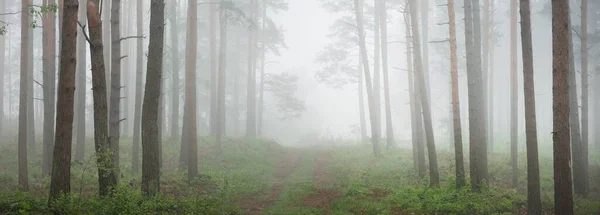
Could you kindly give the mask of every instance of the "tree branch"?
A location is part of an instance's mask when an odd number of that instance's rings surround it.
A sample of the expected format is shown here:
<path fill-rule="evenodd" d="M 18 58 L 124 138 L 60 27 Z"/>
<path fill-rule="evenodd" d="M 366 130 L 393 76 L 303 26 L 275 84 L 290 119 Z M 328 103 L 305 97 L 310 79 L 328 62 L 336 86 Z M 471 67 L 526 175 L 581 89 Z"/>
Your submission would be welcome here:
<path fill-rule="evenodd" d="M 143 39 L 146 37 L 142 35 L 143 36 L 130 36 L 124 37 L 119 39 L 119 42 L 129 39 L 135 39 L 133 38 L 141 39 L 139 38 Z"/>
<path fill-rule="evenodd" d="M 82 30 L 82 32 L 85 38 L 90 45 L 91 43 L 91 41 L 89 37 L 85 31 L 85 29 L 86 25 L 82 25 L 79 21 L 77 22 L 80 27 Z"/>
<path fill-rule="evenodd" d="M 445 40 L 431 41 L 428 43 L 442 43 L 449 42 L 449 39 L 445 39 Z"/>
<path fill-rule="evenodd" d="M 119 123 L 126 120 L 128 118 L 123 118 L 118 121 L 116 122 Z"/>
<path fill-rule="evenodd" d="M 34 100 L 43 101 L 43 99 L 39 98 L 33 98 Z"/>
<path fill-rule="evenodd" d="M 33 81 L 41 87 L 42 87 L 43 89 L 44 85 L 34 79 Z"/>

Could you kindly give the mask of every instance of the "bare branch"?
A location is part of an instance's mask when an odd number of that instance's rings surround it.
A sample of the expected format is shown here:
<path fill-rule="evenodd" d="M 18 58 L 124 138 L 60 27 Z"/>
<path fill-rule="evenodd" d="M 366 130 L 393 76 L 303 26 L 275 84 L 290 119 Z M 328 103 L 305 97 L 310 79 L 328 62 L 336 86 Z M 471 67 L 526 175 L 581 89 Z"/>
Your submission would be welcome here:
<path fill-rule="evenodd" d="M 437 23 L 437 25 L 449 25 L 449 22 L 444 22 L 442 23 Z"/>
<path fill-rule="evenodd" d="M 39 98 L 32 98 L 35 100 L 39 101 L 43 101 L 43 99 Z"/>
<path fill-rule="evenodd" d="M 119 123 L 126 120 L 128 118 L 123 118 L 118 121 L 116 122 Z"/>
<path fill-rule="evenodd" d="M 41 87 L 43 88 L 45 86 L 43 84 L 34 79 L 33 81 Z"/>
<path fill-rule="evenodd" d="M 85 29 L 86 25 L 82 25 L 81 22 L 77 21 L 79 22 L 77 22 L 80 27 L 81 27 L 82 31 L 83 34 L 88 43 L 91 44 L 91 40 L 90 39 L 85 31 Z"/>
<path fill-rule="evenodd" d="M 122 56 L 118 59 L 121 60 L 125 58 L 129 56 L 127 55 L 123 55 L 125 56 Z"/>
<path fill-rule="evenodd" d="M 449 39 L 445 39 L 445 40 L 431 41 L 428 43 L 444 43 L 449 42 Z"/>
<path fill-rule="evenodd" d="M 0 12 L 0 16 L 9 15 L 15 15 L 21 13 L 21 11 L 17 11 L 17 12 L 1 13 Z"/>
<path fill-rule="evenodd" d="M 140 39 L 147 38 L 143 35 L 139 36 L 130 36 L 124 37 L 119 39 L 119 42 L 129 39 L 134 39 L 134 38 L 138 39 L 142 38 Z"/>

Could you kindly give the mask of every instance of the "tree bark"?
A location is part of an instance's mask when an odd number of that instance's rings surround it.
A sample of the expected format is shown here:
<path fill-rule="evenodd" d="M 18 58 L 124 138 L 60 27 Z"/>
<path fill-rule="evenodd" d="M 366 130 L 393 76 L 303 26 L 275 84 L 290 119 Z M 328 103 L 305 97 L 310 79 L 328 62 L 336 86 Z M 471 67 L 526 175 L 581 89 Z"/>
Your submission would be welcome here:
<path fill-rule="evenodd" d="M 75 85 L 76 89 L 81 89 L 76 91 L 76 95 L 75 102 L 76 106 L 75 125 L 76 123 L 75 129 L 76 133 L 75 160 L 83 163 L 85 155 L 86 127 L 86 94 L 87 90 L 86 85 L 87 80 L 86 75 L 87 70 L 86 43 L 84 32 L 81 28 L 77 28 L 77 62 L 76 81 Z M 87 23 L 87 7 L 81 6 L 78 12 L 78 23 Z M 87 5 L 86 4 L 87 0 L 79 0 L 79 5 Z"/>
<path fill-rule="evenodd" d="M 120 21 L 120 12 L 121 0 L 112 0 L 111 15 L 111 34 L 110 41 L 112 42 L 111 51 L 111 76 L 110 80 L 111 88 L 110 92 L 109 131 L 109 138 L 111 154 L 112 154 L 111 160 L 113 161 L 115 167 L 115 175 L 119 175 L 119 165 L 120 155 L 119 157 L 120 136 L 121 108 L 120 110 L 121 92 L 121 44 Z"/>
<path fill-rule="evenodd" d="M 173 141 L 178 137 L 180 131 L 179 116 L 179 102 L 180 96 L 179 71 L 180 67 L 179 50 L 179 41 L 177 23 L 177 6 L 178 4 L 176 0 L 171 1 L 170 10 L 171 15 L 170 20 L 171 45 L 172 67 L 172 86 L 171 99 L 172 99 L 170 108 L 171 112 L 171 132 L 170 136 Z"/>
<path fill-rule="evenodd" d="M 188 0 L 188 33 L 186 41 L 187 52 L 186 57 L 186 73 L 185 82 L 186 89 L 185 93 L 184 118 L 185 127 L 182 135 L 186 137 L 184 141 L 187 146 L 187 156 L 188 160 L 187 164 L 188 168 L 188 179 L 190 183 L 195 179 L 198 173 L 197 137 L 196 108 L 196 67 L 197 45 L 197 37 L 198 33 L 197 24 L 197 0 Z"/>
<path fill-rule="evenodd" d="M 411 136 L 413 156 L 413 166 L 415 170 L 419 172 L 419 176 L 422 176 L 419 165 L 420 163 L 418 153 L 418 144 L 419 144 L 417 132 L 417 127 L 418 115 L 420 116 L 416 111 L 415 92 L 414 88 L 413 71 L 413 67 L 412 48 L 411 46 L 412 42 L 412 38 L 410 30 L 410 21 L 409 8 L 407 8 L 404 13 L 406 46 L 407 74 L 409 98 L 409 102 L 411 117 Z"/>
<path fill-rule="evenodd" d="M 482 181 L 487 181 L 488 175 L 487 143 L 487 127 L 486 117 L 487 117 L 485 93 L 486 85 L 484 81 L 484 74 L 482 71 L 482 43 L 479 0 L 473 0 L 473 5 L 475 5 L 473 12 L 474 39 L 475 63 L 475 71 L 477 72 L 478 80 L 477 84 L 479 89 L 478 94 L 479 105 L 478 106 L 480 115 L 477 120 L 479 121 L 476 135 L 479 141 L 477 141 L 478 145 L 477 150 L 479 173 Z"/>
<path fill-rule="evenodd" d="M 414 51 L 416 72 L 415 74 L 419 92 L 421 96 L 421 105 L 423 112 L 423 119 L 427 144 L 428 156 L 429 161 L 430 187 L 439 187 L 439 176 L 436 153 L 434 136 L 433 132 L 432 119 L 429 101 L 427 94 L 427 91 L 425 79 L 423 72 L 423 67 L 421 59 L 420 41 L 419 34 L 419 25 L 417 19 L 417 4 L 416 0 L 412 0 L 410 5 L 411 9 L 411 20 L 412 26 Z"/>
<path fill-rule="evenodd" d="M 380 0 L 379 11 L 381 20 L 380 24 L 381 30 L 381 48 L 383 72 L 384 95 L 386 116 L 386 133 L 387 147 L 389 148 L 395 145 L 395 141 L 392 120 L 391 106 L 390 97 L 390 90 L 388 74 L 388 45 L 387 21 L 386 0 Z"/>
<path fill-rule="evenodd" d="M 112 95 L 110 85 L 111 87 L 111 74 L 112 76 L 111 69 L 112 69 L 111 64 L 111 52 L 112 48 L 111 37 L 111 7 L 112 9 L 111 2 L 113 0 L 102 0 L 101 5 L 99 5 L 103 7 L 101 10 L 101 15 L 103 22 L 103 43 L 105 47 L 103 52 L 104 56 L 104 62 L 106 69 L 106 77 L 107 89 L 107 95 Z M 108 100 L 108 104 L 110 104 L 111 100 Z M 109 126 L 110 128 L 110 123 Z"/>
<path fill-rule="evenodd" d="M 370 71 L 365 39 L 365 33 L 363 21 L 363 4 L 364 4 L 362 0 L 354 0 L 354 8 L 355 16 L 357 24 L 357 29 L 359 37 L 360 55 L 362 57 L 363 67 L 367 91 L 367 98 L 369 107 L 369 111 L 371 126 L 371 133 L 372 137 L 371 140 L 373 147 L 375 157 L 381 157 L 381 152 L 380 152 L 378 131 L 379 129 L 376 118 L 376 108 Z"/>
<path fill-rule="evenodd" d="M 96 155 L 98 169 L 99 193 L 102 197 L 110 194 L 117 184 L 117 175 L 115 175 L 114 168 L 116 168 L 111 160 L 112 154 L 108 137 L 108 117 L 105 67 L 103 57 L 102 22 L 100 18 L 99 10 L 98 6 L 99 0 L 89 0 L 87 4 L 87 9 L 89 32 L 89 40 L 91 54 L 92 70 L 92 83 L 94 114 L 94 135 Z"/>
<path fill-rule="evenodd" d="M 27 91 L 29 71 L 30 71 L 28 62 L 30 55 L 28 45 L 30 39 L 29 34 L 29 13 L 23 12 L 21 15 L 21 39 L 20 74 L 19 113 L 18 146 L 18 175 L 19 185 L 18 183 L 19 190 L 25 192 L 29 190 L 28 177 L 28 170 L 27 145 L 28 135 L 27 131 L 28 93 Z M 21 11 L 29 11 L 30 0 L 22 0 Z"/>
<path fill-rule="evenodd" d="M 61 195 L 70 193 L 71 155 L 72 138 L 74 111 L 75 76 L 76 70 L 76 46 L 78 9 L 79 5 L 78 0 L 66 0 L 63 14 L 64 16 L 61 33 L 61 43 L 59 85 L 58 101 L 56 105 L 56 124 L 55 143 L 53 161 L 53 166 L 57 168 L 52 168 L 50 187 L 50 201 L 57 199 Z"/>
<path fill-rule="evenodd" d="M 510 79 L 510 103 L 511 107 L 510 110 L 511 114 L 510 119 L 511 153 L 512 181 L 512 187 L 516 189 L 518 186 L 518 88 L 517 65 L 518 61 L 517 58 L 518 54 L 517 47 L 517 0 L 511 0 L 510 8 Z"/>
<path fill-rule="evenodd" d="M 51 12 L 44 14 L 44 19 L 43 23 L 44 33 L 43 37 L 44 45 L 43 64 L 44 114 L 43 143 L 42 164 L 42 175 L 48 175 L 51 173 L 52 163 L 52 151 L 54 147 L 55 119 L 55 101 L 56 91 L 55 87 L 56 75 L 56 37 L 55 39 L 56 31 L 56 14 Z M 55 4 L 55 0 L 44 0 L 44 5 L 48 6 L 49 5 Z"/>
<path fill-rule="evenodd" d="M 160 140 L 158 136 L 159 128 L 158 124 L 159 102 L 159 98 L 162 91 L 161 87 L 162 78 L 164 31 L 164 0 L 151 0 L 150 39 L 148 49 L 148 55 L 146 79 L 142 118 L 142 174 L 142 192 L 147 196 L 154 196 L 160 191 L 160 176 L 159 147 Z"/>
<path fill-rule="evenodd" d="M 142 90 L 143 82 L 142 84 L 143 68 L 143 60 L 144 56 L 143 51 L 143 38 L 138 38 L 136 46 L 136 82 L 134 114 L 132 146 L 132 172 L 135 173 L 139 172 L 139 159 L 140 137 L 141 133 L 140 128 L 141 119 L 142 97 Z M 137 15 L 136 21 L 137 29 L 137 35 L 143 35 L 143 0 L 137 0 L 137 7 L 136 11 Z"/>
<path fill-rule="evenodd" d="M 540 191 L 540 178 L 539 171 L 538 148 L 536 123 L 535 100 L 534 75 L 532 42 L 530 2 L 529 0 L 521 0 L 520 3 L 521 27 L 521 32 L 523 60 L 523 71 L 525 110 L 527 157 L 527 172 L 528 214 L 542 214 Z"/>
<path fill-rule="evenodd" d="M 455 5 L 454 0 L 448 0 L 447 5 L 448 6 L 450 51 L 451 57 L 451 66 L 450 70 L 451 74 L 452 102 L 453 129 L 454 139 L 455 161 L 456 187 L 461 188 L 465 185 L 464 164 L 462 138 L 462 130 L 460 112 L 458 77 L 458 58 L 457 53 L 456 24 Z"/>
<path fill-rule="evenodd" d="M 582 114 L 581 118 L 582 132 L 582 154 L 583 178 L 582 188 L 581 196 L 588 196 L 589 190 L 589 161 L 588 163 L 589 155 L 589 132 L 588 134 L 589 126 L 589 93 L 588 89 L 589 85 L 588 76 L 589 78 L 588 63 L 588 0 L 582 0 L 581 3 L 581 83 L 582 87 L 581 92 L 582 99 L 581 97 L 582 104 L 581 108 Z"/>
<path fill-rule="evenodd" d="M 571 152 L 569 127 L 569 123 L 564 123 L 569 121 L 569 71 L 570 45 L 568 41 L 570 36 L 569 19 L 569 0 L 552 0 L 552 9 L 553 61 L 553 124 L 554 176 L 554 201 L 555 205 L 554 210 L 555 214 L 568 215 L 574 214 L 572 181 L 571 168 Z"/>

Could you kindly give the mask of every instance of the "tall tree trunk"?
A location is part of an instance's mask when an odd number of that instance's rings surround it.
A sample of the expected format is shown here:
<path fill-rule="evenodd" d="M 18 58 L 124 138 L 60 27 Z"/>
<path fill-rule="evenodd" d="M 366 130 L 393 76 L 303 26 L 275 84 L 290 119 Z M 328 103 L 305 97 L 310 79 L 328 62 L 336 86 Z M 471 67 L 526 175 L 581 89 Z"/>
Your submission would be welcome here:
<path fill-rule="evenodd" d="M 63 13 L 65 18 L 62 25 L 64 27 L 61 31 L 61 43 L 59 85 L 58 101 L 56 105 L 56 126 L 55 143 L 53 161 L 53 166 L 58 168 L 52 168 L 50 187 L 50 201 L 57 199 L 61 194 L 70 194 L 70 178 L 72 135 L 73 128 L 75 83 L 76 63 L 76 46 L 78 10 L 79 5 L 78 0 L 67 0 L 65 6 L 66 6 Z"/>
<path fill-rule="evenodd" d="M 94 136 L 97 162 L 98 168 L 99 194 L 102 196 L 108 195 L 115 187 L 117 182 L 117 175 L 115 175 L 114 168 L 116 168 L 111 160 L 112 154 L 108 137 L 108 118 L 106 82 L 105 68 L 103 56 L 102 23 L 100 19 L 99 9 L 97 5 L 99 5 L 99 0 L 89 0 L 87 6 L 88 23 L 89 29 L 89 34 L 92 68 L 92 86 L 94 105 Z"/>
<path fill-rule="evenodd" d="M 172 79 L 171 88 L 172 86 L 171 99 L 172 99 L 170 108 L 171 112 L 171 132 L 170 136 L 173 141 L 176 139 L 180 131 L 179 118 L 179 102 L 180 96 L 179 71 L 180 67 L 179 50 L 179 42 L 177 22 L 177 8 L 178 2 L 174 0 L 171 3 L 170 11 L 171 15 L 170 20 L 171 45 L 172 67 Z"/>
<path fill-rule="evenodd" d="M 521 27 L 521 35 L 523 59 L 523 72 L 524 90 L 526 130 L 527 160 L 527 172 L 528 214 L 542 214 L 540 192 L 540 186 L 539 165 L 538 154 L 537 133 L 536 124 L 535 101 L 534 75 L 531 25 L 530 4 L 530 0 L 521 0 L 520 3 Z"/>
<path fill-rule="evenodd" d="M 462 131 L 460 109 L 458 79 L 458 64 L 456 30 L 456 24 L 455 5 L 454 0 L 448 0 L 447 4 L 449 21 L 449 33 L 451 61 L 451 65 L 450 72 L 451 70 L 452 106 L 453 126 L 455 158 L 456 187 L 460 188 L 465 185 L 464 164 L 462 138 Z"/>
<path fill-rule="evenodd" d="M 360 143 L 362 144 L 367 143 L 367 130 L 365 114 L 364 99 L 364 83 L 363 66 L 362 57 L 359 56 L 358 63 L 359 61 L 358 68 L 358 87 L 357 85 L 358 96 L 360 127 Z"/>
<path fill-rule="evenodd" d="M 486 98 L 485 90 L 486 86 L 484 80 L 484 76 L 482 70 L 482 59 L 481 52 L 482 44 L 479 0 L 473 0 L 473 5 L 475 5 L 473 12 L 474 41 L 475 61 L 475 70 L 477 74 L 478 96 L 478 103 L 479 113 L 477 130 L 476 134 L 479 141 L 475 142 L 478 143 L 477 152 L 479 173 L 482 181 L 487 181 L 488 175 L 487 141 L 487 134 L 486 109 L 485 96 Z"/>
<path fill-rule="evenodd" d="M 582 99 L 581 97 L 582 104 L 581 108 L 582 114 L 581 118 L 582 132 L 582 151 L 583 181 L 582 185 L 581 185 L 583 189 L 581 195 L 586 196 L 588 195 L 589 181 L 588 163 L 589 149 L 589 132 L 588 134 L 589 126 L 589 96 L 588 85 L 589 87 L 588 79 L 589 75 L 588 66 L 588 6 L 588 0 L 582 0 L 581 3 L 581 73 L 581 83 L 582 87 L 581 92 Z"/>
<path fill-rule="evenodd" d="M 419 171 L 419 176 L 422 176 L 419 165 L 420 163 L 418 153 L 418 144 L 419 144 L 417 132 L 417 127 L 418 115 L 421 116 L 416 111 L 415 93 L 414 86 L 413 73 L 413 69 L 412 46 L 411 48 L 412 40 L 412 36 L 411 36 L 409 8 L 404 11 L 405 30 L 405 34 L 406 42 L 405 44 L 407 64 L 407 74 L 409 98 L 409 102 L 411 117 L 411 136 L 413 156 L 413 166 L 416 171 Z"/>
<path fill-rule="evenodd" d="M 510 120 L 511 163 L 512 169 L 512 187 L 516 189 L 518 186 L 518 102 L 517 65 L 518 61 L 517 58 L 518 54 L 517 47 L 517 0 L 511 0 L 510 5 L 510 75 L 510 106 L 511 104 L 510 113 L 511 113 Z"/>
<path fill-rule="evenodd" d="M 387 17 L 386 4 L 385 0 L 381 0 L 379 5 L 380 9 L 379 8 L 381 18 L 380 22 L 381 32 L 381 43 L 383 74 L 384 94 L 386 117 L 386 133 L 387 147 L 389 148 L 395 145 L 395 141 L 392 120 L 391 106 L 390 97 L 390 90 L 388 74 L 388 47 L 387 49 L 388 42 L 387 35 L 388 37 L 387 28 Z"/>
<path fill-rule="evenodd" d="M 487 128 L 488 127 L 486 135 L 487 141 L 487 150 L 492 151 L 493 144 L 490 138 L 491 129 L 489 129 L 490 121 L 492 121 L 492 114 L 489 112 L 490 108 L 490 102 L 493 97 L 488 95 L 489 87 L 489 61 L 490 31 L 488 30 L 490 25 L 490 0 L 483 0 L 483 4 L 482 9 L 483 9 L 481 30 L 482 32 L 482 51 L 481 55 L 482 61 L 481 60 L 482 68 L 482 74 L 483 80 L 485 85 L 483 90 L 485 110 L 486 124 Z"/>
<path fill-rule="evenodd" d="M 120 138 L 120 133 L 121 111 L 120 107 L 121 93 L 121 38 L 120 27 L 120 12 L 121 0 L 112 0 L 111 15 L 110 23 L 111 21 L 111 34 L 110 41 L 112 42 L 111 51 L 111 77 L 110 81 L 111 87 L 110 93 L 109 130 L 109 140 L 112 157 L 111 158 L 116 168 L 114 169 L 115 175 L 119 175 L 119 163 L 120 158 L 119 154 Z"/>
<path fill-rule="evenodd" d="M 188 178 L 189 182 L 195 179 L 198 173 L 197 137 L 196 108 L 196 67 L 197 45 L 197 37 L 198 33 L 197 24 L 197 0 L 188 0 L 188 32 L 186 40 L 187 53 L 186 56 L 185 97 L 184 112 L 184 122 L 185 124 L 182 136 L 185 136 L 184 141 L 187 147 L 188 169 Z"/>
<path fill-rule="evenodd" d="M 583 163 L 583 152 L 580 129 L 579 111 L 579 107 L 577 95 L 577 72 L 575 68 L 575 63 L 573 41 L 573 37 L 571 33 L 568 39 L 569 44 L 569 80 L 569 99 L 570 103 L 569 114 L 570 112 L 569 120 L 571 136 L 572 160 L 574 190 L 576 195 L 584 195 L 585 189 L 585 179 Z M 569 16 L 569 29 L 571 29 L 571 22 Z"/>
<path fill-rule="evenodd" d="M 189 153 L 187 140 L 189 131 L 188 128 L 187 118 L 188 118 L 187 112 L 185 110 L 186 106 L 185 105 L 185 100 L 184 102 L 184 106 L 183 121 L 181 133 L 180 137 L 180 141 L 179 162 L 179 170 L 181 171 L 185 170 L 188 166 L 188 153 Z M 187 93 L 186 96 L 186 101 L 187 99 Z M 186 93 L 187 91 L 187 86 L 186 88 Z M 186 50 L 187 52 L 187 47 Z"/>
<path fill-rule="evenodd" d="M 486 42 L 488 45 L 489 50 L 488 53 L 489 65 L 487 66 L 488 70 L 487 76 L 488 76 L 487 82 L 488 86 L 487 85 L 488 108 L 489 106 L 488 113 L 489 116 L 488 121 L 488 151 L 493 152 L 495 147 L 494 128 L 494 121 L 495 117 L 494 112 L 494 77 L 494 47 L 495 47 L 493 42 L 495 37 L 494 25 L 494 18 L 493 11 L 495 11 L 494 4 L 495 0 L 490 0 L 489 7 L 487 12 L 487 16 L 489 16 L 489 23 L 486 27 L 486 31 L 488 31 L 488 37 Z"/>
<path fill-rule="evenodd" d="M 210 19 L 209 27 L 210 65 L 210 88 L 211 86 L 210 93 L 210 135 L 215 136 L 217 132 L 217 126 L 219 118 L 217 113 L 218 111 L 218 82 L 218 74 L 217 67 L 218 63 L 217 50 L 217 25 L 218 27 L 217 18 L 217 4 L 210 4 L 209 9 L 209 21 Z"/>
<path fill-rule="evenodd" d="M 220 153 L 222 141 L 225 132 L 226 112 L 226 105 L 225 101 L 226 91 L 226 76 L 227 36 L 227 24 L 228 16 L 224 8 L 219 8 L 220 37 L 219 55 L 218 76 L 218 105 L 217 114 L 218 118 L 217 124 L 216 143 L 218 152 Z M 221 0 L 221 4 L 223 4 L 224 0 Z"/>
<path fill-rule="evenodd" d="M 52 151 L 54 147 L 55 105 L 55 101 L 56 91 L 55 87 L 56 75 L 56 57 L 55 59 L 56 51 L 56 14 L 51 12 L 45 14 L 43 23 L 44 33 L 44 51 L 43 64 L 44 112 L 43 144 L 42 163 L 42 175 L 48 175 L 51 173 L 52 163 Z M 51 5 L 55 4 L 55 0 L 45 0 L 43 5 Z"/>
<path fill-rule="evenodd" d="M 553 124 L 554 178 L 554 201 L 555 205 L 554 210 L 555 214 L 568 215 L 574 214 L 571 163 L 571 152 L 569 127 L 569 123 L 564 123 L 569 121 L 569 73 L 570 45 L 568 41 L 570 36 L 569 0 L 552 0 L 552 9 L 553 61 Z"/>
<path fill-rule="evenodd" d="M 246 137 L 251 138 L 256 138 L 256 77 L 255 73 L 256 69 L 256 63 L 257 49 L 256 45 L 257 37 L 256 28 L 250 27 L 248 34 L 249 34 L 248 41 L 248 58 L 247 89 L 247 104 L 246 133 Z M 257 23 L 258 2 L 255 0 L 250 0 L 250 8 L 251 12 L 250 16 L 254 23 Z M 221 38 L 221 40 L 226 40 L 226 38 Z"/>
<path fill-rule="evenodd" d="M 6 59 L 6 55 L 4 51 L 0 51 L 0 66 L 0 80 L 0 137 L 4 137 L 5 132 L 4 130 L 5 118 L 4 93 L 6 69 L 5 65 Z M 0 50 L 5 50 L 6 46 L 6 39 L 5 35 L 0 35 Z M 5 13 L 6 9 L 4 1 L 0 1 L 0 13 Z M 6 21 L 6 18 L 2 18 L 0 21 Z"/>
<path fill-rule="evenodd" d="M 164 31 L 164 0 L 151 0 L 150 35 L 150 39 L 148 49 L 148 55 L 146 79 L 144 100 L 143 105 L 142 122 L 142 191 L 147 196 L 153 196 L 159 192 L 160 188 L 160 176 L 159 148 L 160 140 L 158 136 L 159 128 L 158 124 L 159 102 L 159 98 L 162 91 L 161 87 L 162 78 Z M 195 8 L 197 5 L 191 5 Z"/>
<path fill-rule="evenodd" d="M 75 127 L 76 132 L 75 161 L 84 162 L 85 152 L 86 124 L 86 93 L 88 89 L 86 87 L 87 58 L 86 39 L 84 35 L 84 31 L 80 28 L 77 28 L 77 60 L 76 83 L 75 83 L 77 91 L 75 101 L 76 107 L 75 122 L 76 126 Z M 87 0 L 79 0 L 79 5 L 83 5 L 79 7 L 78 16 L 78 23 L 87 23 L 87 7 L 83 6 L 87 4 Z"/>
<path fill-rule="evenodd" d="M 374 0 L 375 11 L 374 22 L 374 45 L 373 49 L 374 53 L 373 62 L 374 60 L 373 67 L 373 95 L 374 105 L 375 105 L 373 109 L 375 114 L 375 120 L 377 127 L 375 135 L 377 135 L 378 143 L 378 149 L 380 140 L 382 138 L 381 131 L 381 88 L 380 84 L 381 82 L 380 78 L 381 60 L 381 43 L 380 22 L 381 22 L 379 14 L 380 5 L 380 0 Z"/>
<path fill-rule="evenodd" d="M 27 87 L 27 135 L 28 155 L 36 155 L 36 147 L 35 122 L 34 109 L 35 105 L 34 100 L 34 72 L 34 63 L 35 53 L 33 47 L 33 43 L 35 40 L 35 36 L 33 33 L 33 28 L 29 26 L 28 31 L 29 39 L 27 43 L 28 54 L 29 54 L 27 62 L 28 66 Z M 33 22 L 33 14 L 29 14 L 30 18 L 30 22 Z M 30 0 L 30 5 L 32 6 L 36 3 Z"/>
<path fill-rule="evenodd" d="M 101 10 L 101 15 L 103 22 L 103 43 L 105 47 L 103 52 L 104 56 L 104 62 L 106 69 L 106 80 L 107 86 L 111 86 L 111 74 L 112 76 L 111 69 L 112 69 L 111 64 L 111 52 L 112 48 L 111 37 L 111 0 L 102 0 L 101 5 L 99 5 L 103 7 Z M 112 89 L 109 87 L 107 87 L 107 95 L 112 95 L 111 92 Z M 113 101 L 108 100 L 108 104 Z"/>
<path fill-rule="evenodd" d="M 417 16 L 417 4 L 416 0 L 410 2 L 411 12 L 411 19 L 413 38 L 412 40 L 414 49 L 416 73 L 415 73 L 419 94 L 426 96 L 421 96 L 421 107 L 423 111 L 423 119 L 427 144 L 428 156 L 429 161 L 430 187 L 439 187 L 439 176 L 434 136 L 433 131 L 431 111 L 427 91 L 421 58 L 421 52 L 419 32 L 419 26 Z"/>
<path fill-rule="evenodd" d="M 28 47 L 28 44 L 30 40 L 29 33 L 29 13 L 23 12 L 21 15 L 21 43 L 20 76 L 19 108 L 19 118 L 18 141 L 18 168 L 19 190 L 24 191 L 29 191 L 28 176 L 28 166 L 27 151 L 28 141 L 27 125 L 28 95 L 27 89 L 28 83 L 29 64 L 28 63 L 30 55 Z M 30 0 L 22 0 L 21 11 L 29 11 Z"/>
<path fill-rule="evenodd" d="M 362 57 L 363 67 L 367 91 L 367 98 L 369 107 L 369 111 L 371 126 L 371 133 L 372 137 L 371 140 L 373 147 L 374 153 L 376 157 L 381 157 L 381 153 L 379 145 L 379 138 L 378 134 L 379 127 L 377 123 L 376 116 L 376 108 L 370 71 L 368 58 L 365 39 L 365 33 L 363 21 L 363 8 L 364 2 L 361 0 L 354 0 L 354 8 L 355 16 L 357 24 L 357 29 L 359 37 L 360 55 Z"/>
<path fill-rule="evenodd" d="M 134 116 L 133 128 L 132 153 L 132 172 L 135 173 L 139 172 L 139 159 L 140 137 L 141 133 L 140 128 L 141 119 L 142 93 L 142 87 L 143 85 L 142 81 L 143 71 L 143 60 L 144 56 L 143 51 L 143 38 L 138 38 L 136 46 L 136 82 Z M 137 7 L 136 11 L 137 15 L 136 21 L 137 35 L 143 35 L 143 0 L 137 0 Z"/>

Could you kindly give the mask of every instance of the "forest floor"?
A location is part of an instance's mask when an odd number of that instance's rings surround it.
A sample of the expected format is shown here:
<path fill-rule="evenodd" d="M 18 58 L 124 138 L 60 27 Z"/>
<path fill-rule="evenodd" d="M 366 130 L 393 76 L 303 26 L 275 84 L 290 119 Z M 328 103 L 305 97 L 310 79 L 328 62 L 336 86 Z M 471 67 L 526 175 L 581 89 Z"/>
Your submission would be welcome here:
<path fill-rule="evenodd" d="M 51 214 L 57 211 L 61 214 L 269 214 L 277 215 L 341 214 L 391 214 L 395 215 L 424 214 L 526 214 L 526 174 L 525 153 L 519 153 L 519 188 L 510 188 L 511 172 L 507 154 L 501 153 L 491 153 L 489 160 L 489 187 L 481 193 L 472 193 L 468 187 L 457 189 L 454 185 L 454 156 L 449 150 L 440 149 L 438 153 L 441 187 L 429 189 L 427 174 L 422 179 L 413 169 L 411 149 L 396 148 L 383 151 L 383 158 L 373 158 L 370 145 L 339 144 L 335 146 L 328 146 L 297 148 L 285 147 L 271 141 L 250 141 L 242 139 L 228 139 L 223 146 L 223 154 L 216 154 L 209 138 L 199 138 L 199 168 L 201 177 L 191 182 L 187 180 L 186 172 L 179 169 L 179 147 L 175 144 L 165 144 L 161 181 L 161 195 L 150 199 L 143 197 L 140 191 L 140 173 L 131 173 L 131 146 L 126 138 L 121 151 L 121 184 L 111 198 L 97 198 L 97 177 L 91 143 L 84 161 L 74 161 L 72 171 L 72 194 L 51 206 L 47 204 L 49 178 L 40 176 L 38 156 L 30 161 L 30 191 L 26 193 L 16 192 L 16 144 L 0 144 L 0 214 Z M 600 214 L 600 158 L 592 153 L 590 161 L 590 197 L 576 199 L 576 214 Z M 544 214 L 552 214 L 553 202 L 552 158 L 542 150 L 540 160 L 542 199 Z M 468 158 L 465 164 L 468 168 Z"/>

